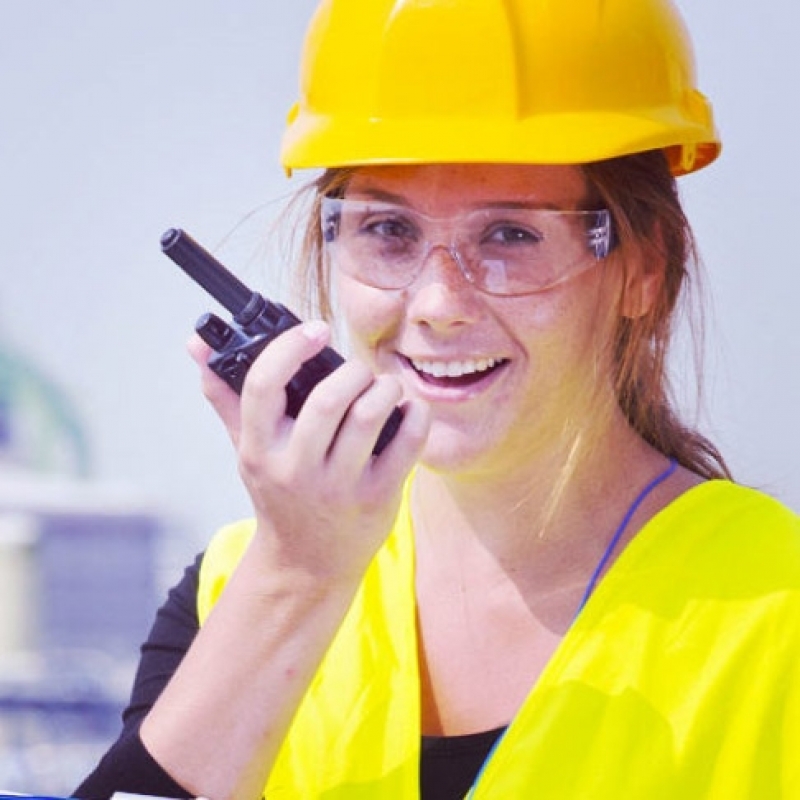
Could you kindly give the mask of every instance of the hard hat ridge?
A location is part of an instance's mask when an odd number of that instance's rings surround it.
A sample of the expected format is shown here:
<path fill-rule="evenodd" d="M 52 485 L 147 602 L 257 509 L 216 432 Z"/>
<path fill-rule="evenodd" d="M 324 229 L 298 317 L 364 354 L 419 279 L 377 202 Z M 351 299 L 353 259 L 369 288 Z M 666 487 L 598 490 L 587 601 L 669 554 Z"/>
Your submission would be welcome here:
<path fill-rule="evenodd" d="M 384 29 L 378 59 L 376 110 L 379 116 L 412 118 L 505 115 L 517 115 L 520 111 L 519 71 L 512 19 L 509 13 L 510 3 L 505 0 L 462 0 L 456 3 L 427 3 L 401 0 L 396 3 Z M 492 53 L 491 65 L 483 64 L 486 53 Z"/>

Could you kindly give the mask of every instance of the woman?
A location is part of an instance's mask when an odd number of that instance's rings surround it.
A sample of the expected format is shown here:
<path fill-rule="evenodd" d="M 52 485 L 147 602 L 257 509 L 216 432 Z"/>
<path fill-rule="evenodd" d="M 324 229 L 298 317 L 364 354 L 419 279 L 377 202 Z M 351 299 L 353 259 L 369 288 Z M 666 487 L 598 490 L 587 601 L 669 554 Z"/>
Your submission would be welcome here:
<path fill-rule="evenodd" d="M 282 157 L 286 168 L 325 167 L 314 185 L 306 247 L 324 316 L 336 301 L 354 356 L 316 388 L 295 421 L 285 416 L 284 385 L 332 336 L 319 320 L 292 329 L 271 343 L 250 371 L 240 399 L 207 369 L 208 349 L 197 339 L 191 345 L 208 397 L 231 434 L 255 515 L 220 532 L 162 610 L 145 649 L 122 737 L 75 794 L 92 799 L 122 790 L 175 796 L 341 798 L 483 797 L 604 798 L 773 798 L 799 795 L 800 696 L 796 652 L 800 622 L 800 522 L 776 501 L 733 483 L 714 445 L 681 424 L 670 405 L 665 366 L 675 308 L 688 277 L 693 245 L 673 178 L 711 163 L 720 151 L 709 106 L 695 87 L 689 41 L 670 0 L 547 2 L 328 0 L 319 7 L 307 39 L 302 100 L 291 114 Z M 405 415 L 397 436 L 378 457 L 371 452 L 382 425 L 398 403 Z"/>

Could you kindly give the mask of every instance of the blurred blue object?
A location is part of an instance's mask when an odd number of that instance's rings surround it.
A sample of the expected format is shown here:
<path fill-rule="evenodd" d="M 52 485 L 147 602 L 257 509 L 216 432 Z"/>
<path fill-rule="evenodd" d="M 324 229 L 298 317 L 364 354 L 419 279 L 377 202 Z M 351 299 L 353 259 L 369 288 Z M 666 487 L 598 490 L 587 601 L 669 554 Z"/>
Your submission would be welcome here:
<path fill-rule="evenodd" d="M 133 676 L 140 642 L 145 638 L 160 595 L 157 579 L 164 526 L 159 514 L 134 492 L 89 481 L 50 475 L 46 476 L 0 469 L 0 789 L 60 796 L 70 793 L 91 769 L 121 729 L 121 714 Z"/>

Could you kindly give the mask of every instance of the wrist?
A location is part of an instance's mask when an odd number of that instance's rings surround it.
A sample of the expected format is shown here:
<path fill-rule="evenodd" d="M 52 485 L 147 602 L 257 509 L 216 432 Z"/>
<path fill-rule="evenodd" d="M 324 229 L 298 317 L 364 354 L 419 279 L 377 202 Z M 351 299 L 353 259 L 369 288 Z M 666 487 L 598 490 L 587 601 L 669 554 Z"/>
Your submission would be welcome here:
<path fill-rule="evenodd" d="M 248 595 L 272 611 L 277 607 L 285 604 L 309 607 L 319 604 L 349 605 L 360 583 L 366 567 L 360 568 L 350 565 L 346 568 L 320 550 L 313 552 L 282 541 L 276 536 L 257 530 L 231 578 L 241 592 Z"/>

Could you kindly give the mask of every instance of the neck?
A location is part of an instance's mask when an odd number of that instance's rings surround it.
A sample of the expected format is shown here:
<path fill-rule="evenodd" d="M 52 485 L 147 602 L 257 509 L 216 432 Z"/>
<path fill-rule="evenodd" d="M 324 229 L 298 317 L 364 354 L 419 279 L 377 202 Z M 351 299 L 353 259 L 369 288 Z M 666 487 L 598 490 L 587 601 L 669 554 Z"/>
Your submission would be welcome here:
<path fill-rule="evenodd" d="M 475 473 L 442 473 L 420 468 L 415 481 L 412 508 L 421 559 L 428 553 L 436 563 L 445 564 L 458 551 L 460 563 L 470 551 L 479 560 L 489 560 L 509 574 L 524 564 L 528 570 L 538 563 L 552 576 L 557 572 L 582 572 L 595 559 L 640 488 L 665 467 L 667 461 L 639 438 L 621 418 L 611 421 L 602 435 L 571 437 L 516 471 L 508 469 Z"/>

